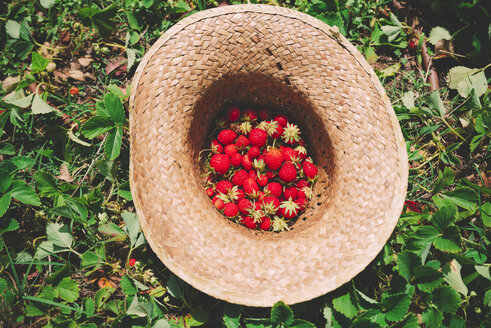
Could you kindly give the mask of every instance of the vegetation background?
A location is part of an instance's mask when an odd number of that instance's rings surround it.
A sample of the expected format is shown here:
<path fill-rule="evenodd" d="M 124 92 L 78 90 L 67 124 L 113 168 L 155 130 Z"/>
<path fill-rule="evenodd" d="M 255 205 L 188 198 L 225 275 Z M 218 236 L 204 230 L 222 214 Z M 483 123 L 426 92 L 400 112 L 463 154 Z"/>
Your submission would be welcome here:
<path fill-rule="evenodd" d="M 373 262 L 349 283 L 322 297 L 289 307 L 279 301 L 273 308 L 248 308 L 216 300 L 190 287 L 162 265 L 146 243 L 133 208 L 128 181 L 128 109 L 129 83 L 142 56 L 163 32 L 184 17 L 206 8 L 252 1 L 126 0 L 109 1 L 55 0 L 0 0 L 0 200 L 0 327 L 249 327 L 491 327 L 490 251 L 491 202 L 490 147 L 491 125 L 489 75 L 491 52 L 491 2 L 483 0 L 312 0 L 256 1 L 300 10 L 336 27 L 364 54 L 384 85 L 403 130 L 410 162 L 410 174 L 406 205 L 391 239 Z"/>

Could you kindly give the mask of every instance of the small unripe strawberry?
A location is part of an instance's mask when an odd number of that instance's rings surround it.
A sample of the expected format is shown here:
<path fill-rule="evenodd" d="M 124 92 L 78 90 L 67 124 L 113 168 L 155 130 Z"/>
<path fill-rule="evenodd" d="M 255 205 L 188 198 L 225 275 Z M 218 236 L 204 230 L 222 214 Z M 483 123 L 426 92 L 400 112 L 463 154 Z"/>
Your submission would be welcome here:
<path fill-rule="evenodd" d="M 240 110 L 238 106 L 230 106 L 227 110 L 226 116 L 227 116 L 228 121 L 233 122 L 237 121 L 239 119 L 241 112 L 240 114 Z"/>
<path fill-rule="evenodd" d="M 219 174 L 224 174 L 229 171 L 230 165 L 230 158 L 225 154 L 217 154 L 213 155 L 210 161 L 210 166 Z"/>
<path fill-rule="evenodd" d="M 278 175 L 281 180 L 287 183 L 296 180 L 296 176 L 297 172 L 294 165 L 290 162 L 288 162 L 284 164 L 283 165 L 279 171 Z"/>
<path fill-rule="evenodd" d="M 230 161 L 232 165 L 236 166 L 240 166 L 242 163 L 242 155 L 238 154 L 240 153 L 235 153 L 235 154 L 231 156 Z"/>
<path fill-rule="evenodd" d="M 219 133 L 217 138 L 220 143 L 224 145 L 226 145 L 230 144 L 234 142 L 237 136 L 237 134 L 233 131 L 229 129 L 224 129 L 226 130 L 223 130 Z"/>
<path fill-rule="evenodd" d="M 237 204 L 233 203 L 226 203 L 223 209 L 224 213 L 224 215 L 230 218 L 233 218 L 237 216 L 239 212 L 239 210 Z"/>
<path fill-rule="evenodd" d="M 260 147 L 254 146 L 250 148 L 249 148 L 248 152 L 248 156 L 252 159 L 253 159 L 259 156 L 261 152 L 259 148 Z"/>
<path fill-rule="evenodd" d="M 253 129 L 252 129 L 249 135 L 249 142 L 251 146 L 256 146 L 260 148 L 265 146 L 265 145 L 267 141 L 267 132 L 261 129 L 255 128 Z"/>
<path fill-rule="evenodd" d="M 54 71 L 56 68 L 56 63 L 52 62 L 51 62 L 47 64 L 46 71 L 49 73 L 55 72 Z"/>

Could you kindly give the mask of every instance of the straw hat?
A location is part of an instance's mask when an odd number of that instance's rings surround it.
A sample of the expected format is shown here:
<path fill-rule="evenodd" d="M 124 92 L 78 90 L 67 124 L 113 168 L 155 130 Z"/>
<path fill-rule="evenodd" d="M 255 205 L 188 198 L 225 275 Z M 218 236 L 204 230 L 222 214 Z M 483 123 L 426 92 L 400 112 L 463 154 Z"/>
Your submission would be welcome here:
<path fill-rule="evenodd" d="M 229 302 L 253 306 L 271 306 L 280 299 L 290 304 L 315 298 L 339 287 L 365 268 L 381 250 L 394 228 L 401 212 L 406 191 L 408 170 L 405 146 L 397 119 L 381 84 L 364 57 L 337 30 L 308 15 L 284 8 L 262 5 L 240 5 L 221 7 L 200 12 L 184 19 L 168 30 L 151 48 L 140 63 L 133 81 L 130 119 L 131 137 L 130 180 L 135 207 L 147 240 L 156 254 L 171 271 L 199 290 Z M 201 185 L 199 155 L 214 119 L 219 111 L 230 103 L 254 104 L 278 110 L 288 110 L 288 115 L 300 124 L 304 137 L 310 146 L 309 151 L 319 168 L 319 177 L 310 206 L 289 232 L 279 233 L 252 231 L 227 220 L 215 210 Z"/>

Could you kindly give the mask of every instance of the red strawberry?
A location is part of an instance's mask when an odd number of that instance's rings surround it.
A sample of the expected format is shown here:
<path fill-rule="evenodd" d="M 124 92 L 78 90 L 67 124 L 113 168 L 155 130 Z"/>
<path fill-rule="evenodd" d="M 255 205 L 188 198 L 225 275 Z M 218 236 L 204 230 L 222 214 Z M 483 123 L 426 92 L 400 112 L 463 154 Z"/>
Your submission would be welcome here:
<path fill-rule="evenodd" d="M 254 181 L 257 181 L 257 172 L 254 170 L 250 170 L 248 173 L 248 177 L 254 179 Z"/>
<path fill-rule="evenodd" d="M 218 140 L 213 140 L 211 144 L 211 149 L 213 153 L 222 153 L 223 151 L 223 147 L 219 142 Z"/>
<path fill-rule="evenodd" d="M 242 163 L 242 155 L 238 154 L 240 153 L 235 153 L 235 154 L 231 156 L 230 161 L 232 165 L 236 166 L 240 166 Z"/>
<path fill-rule="evenodd" d="M 250 200 L 245 198 L 238 201 L 238 207 L 239 211 L 243 214 L 247 214 L 249 213 L 249 209 L 252 208 L 252 204 Z"/>
<path fill-rule="evenodd" d="M 278 139 L 277 138 L 281 137 L 281 136 L 283 133 L 283 128 L 282 126 L 278 124 L 278 127 L 277 125 L 275 132 L 270 136 L 274 139 Z"/>
<path fill-rule="evenodd" d="M 278 174 L 280 179 L 286 183 L 294 181 L 296 177 L 297 172 L 295 167 L 291 162 L 287 162 L 280 169 Z"/>
<path fill-rule="evenodd" d="M 260 148 L 264 146 L 265 146 L 267 139 L 267 132 L 263 130 L 258 128 L 253 128 L 255 129 L 252 129 L 249 135 L 249 142 L 251 146 L 256 146 Z"/>
<path fill-rule="evenodd" d="M 265 193 L 263 191 L 259 191 L 258 194 L 258 200 L 261 201 L 266 197 Z"/>
<path fill-rule="evenodd" d="M 230 165 L 230 158 L 225 154 L 217 154 L 213 155 L 210 161 L 210 166 L 219 174 L 224 174 L 229 171 Z"/>
<path fill-rule="evenodd" d="M 268 110 L 264 109 L 262 109 L 258 111 L 258 117 L 262 120 L 267 120 L 269 116 L 269 114 Z"/>
<path fill-rule="evenodd" d="M 229 129 L 224 129 L 226 130 L 223 130 L 219 133 L 217 138 L 220 143 L 224 145 L 226 145 L 230 144 L 234 142 L 237 136 L 237 134 L 233 131 Z"/>
<path fill-rule="evenodd" d="M 221 192 L 223 194 L 227 194 L 230 189 L 233 188 L 233 184 L 230 182 L 226 180 L 221 180 L 223 181 L 219 181 L 216 186 L 217 191 Z"/>
<path fill-rule="evenodd" d="M 244 110 L 244 114 L 243 115 L 246 120 L 257 120 L 258 116 L 258 114 L 256 110 L 249 108 Z"/>
<path fill-rule="evenodd" d="M 415 40 L 411 39 L 409 43 L 409 45 L 408 45 L 410 50 L 414 50 L 416 48 L 417 44 Z"/>
<path fill-rule="evenodd" d="M 294 149 L 284 146 L 281 150 L 283 157 L 283 159 L 285 162 L 289 161 L 293 162 L 297 160 L 298 158 L 298 154 Z"/>
<path fill-rule="evenodd" d="M 239 212 L 239 210 L 237 204 L 233 203 L 226 203 L 223 209 L 224 213 L 224 215 L 230 218 L 233 218 L 237 216 Z"/>
<path fill-rule="evenodd" d="M 266 177 L 270 180 L 274 179 L 276 176 L 276 172 L 274 171 L 269 171 L 269 169 L 266 173 Z"/>
<path fill-rule="evenodd" d="M 269 217 L 263 217 L 262 219 L 261 217 L 260 229 L 265 230 L 263 231 L 268 231 L 271 227 L 271 221 Z"/>
<path fill-rule="evenodd" d="M 278 198 L 273 196 L 268 196 L 263 199 L 263 204 L 272 204 L 272 205 L 276 210 L 280 206 L 280 202 Z"/>
<path fill-rule="evenodd" d="M 244 169 L 249 171 L 250 170 L 252 169 L 252 162 L 249 156 L 247 154 L 242 157 L 242 165 Z"/>
<path fill-rule="evenodd" d="M 250 178 L 248 178 L 244 181 L 243 186 L 244 190 L 246 194 L 247 195 L 254 198 L 256 197 L 259 191 L 259 188 L 257 184 L 254 179 Z"/>
<path fill-rule="evenodd" d="M 286 187 L 284 192 L 283 195 L 285 199 L 289 199 L 296 200 L 299 196 L 299 191 L 294 187 Z"/>
<path fill-rule="evenodd" d="M 225 205 L 224 201 L 216 196 L 212 199 L 212 201 L 214 205 L 218 210 L 222 210 L 225 206 Z"/>
<path fill-rule="evenodd" d="M 77 87 L 71 87 L 70 90 L 70 94 L 73 95 L 78 95 L 79 93 L 79 88 Z"/>
<path fill-rule="evenodd" d="M 263 187 L 267 185 L 268 181 L 268 179 L 266 175 L 259 175 L 257 178 L 257 182 L 259 186 Z"/>
<path fill-rule="evenodd" d="M 295 202 L 299 207 L 299 211 L 304 211 L 308 203 L 307 199 L 303 197 L 300 197 L 296 199 Z"/>
<path fill-rule="evenodd" d="M 288 199 L 290 200 L 282 201 L 279 207 L 279 212 L 284 218 L 289 219 L 293 218 L 294 217 L 298 214 L 300 207 L 298 204 L 293 201 L 294 200 Z"/>
<path fill-rule="evenodd" d="M 253 159 L 259 156 L 261 152 L 259 148 L 260 147 L 254 146 L 250 148 L 249 147 L 248 154 L 251 159 Z"/>
<path fill-rule="evenodd" d="M 245 198 L 245 193 L 243 189 L 237 189 L 236 194 L 237 198 L 236 199 L 237 202 Z"/>
<path fill-rule="evenodd" d="M 241 169 L 237 171 L 236 171 L 233 176 L 231 180 L 231 181 L 234 185 L 241 186 L 242 186 L 244 181 L 248 178 L 248 174 L 246 170 Z"/>
<path fill-rule="evenodd" d="M 310 184 L 304 179 L 300 179 L 302 180 L 298 180 L 297 184 L 297 188 L 299 189 L 303 189 L 302 188 L 307 186 Z"/>
<path fill-rule="evenodd" d="M 280 168 L 283 162 L 283 156 L 280 150 L 274 148 L 270 150 L 264 155 L 264 160 L 268 168 L 272 170 L 276 170 Z"/>
<path fill-rule="evenodd" d="M 288 120 L 286 116 L 284 115 L 276 115 L 274 119 L 274 121 L 277 121 L 280 126 L 285 127 L 288 122 Z"/>
<path fill-rule="evenodd" d="M 265 187 L 265 191 L 269 192 L 269 193 L 271 196 L 280 197 L 282 193 L 283 189 L 281 184 L 277 182 L 271 182 Z"/>
<path fill-rule="evenodd" d="M 214 196 L 214 193 L 213 188 L 209 188 L 206 190 L 207 194 L 210 198 Z"/>
<path fill-rule="evenodd" d="M 231 144 L 229 144 L 224 147 L 224 153 L 231 157 L 235 154 L 239 153 L 238 152 L 236 145 L 233 143 Z"/>
<path fill-rule="evenodd" d="M 240 116 L 240 110 L 238 106 L 230 106 L 227 110 L 226 117 L 227 115 L 227 119 L 231 122 L 234 122 L 238 120 Z"/>
<path fill-rule="evenodd" d="M 248 146 L 249 146 L 249 142 L 248 138 L 243 135 L 241 135 L 237 138 L 236 142 L 236 146 L 240 149 L 242 149 Z"/>
<path fill-rule="evenodd" d="M 309 180 L 313 180 L 316 178 L 318 171 L 316 166 L 312 163 L 308 161 L 304 161 L 303 164 L 303 171 L 305 175 Z"/>
<path fill-rule="evenodd" d="M 257 224 L 252 217 L 246 217 L 241 220 L 241 221 L 247 228 L 251 229 L 255 229 L 257 228 Z"/>

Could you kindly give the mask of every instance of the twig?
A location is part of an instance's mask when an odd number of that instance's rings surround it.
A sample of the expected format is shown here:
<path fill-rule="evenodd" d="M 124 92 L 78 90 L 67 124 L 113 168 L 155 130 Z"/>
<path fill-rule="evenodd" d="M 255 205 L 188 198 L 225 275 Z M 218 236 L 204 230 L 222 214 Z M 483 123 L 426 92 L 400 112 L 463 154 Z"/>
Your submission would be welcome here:
<path fill-rule="evenodd" d="M 428 54 L 427 52 L 426 41 L 423 41 L 421 48 L 421 52 L 423 63 L 424 69 L 429 72 L 430 91 L 439 90 L 439 86 L 438 75 L 436 70 L 432 64 L 432 59 Z"/>

